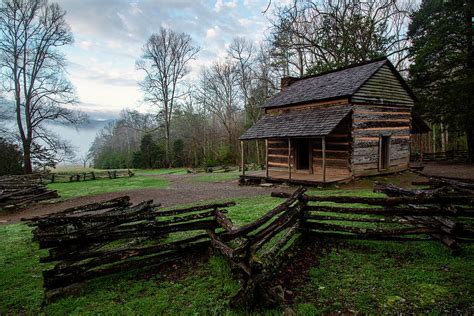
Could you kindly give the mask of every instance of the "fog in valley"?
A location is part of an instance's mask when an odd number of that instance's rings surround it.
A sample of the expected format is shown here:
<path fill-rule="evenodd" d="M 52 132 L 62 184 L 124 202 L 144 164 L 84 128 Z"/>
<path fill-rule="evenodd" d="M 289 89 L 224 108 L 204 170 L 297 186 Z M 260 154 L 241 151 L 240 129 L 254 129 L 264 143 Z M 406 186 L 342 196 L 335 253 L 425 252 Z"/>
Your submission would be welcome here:
<path fill-rule="evenodd" d="M 60 136 L 62 139 L 67 141 L 71 144 L 76 155 L 73 161 L 63 161 L 58 165 L 78 165 L 82 163 L 80 158 L 86 155 L 97 133 L 108 123 L 113 121 L 113 119 L 96 119 L 92 118 L 86 123 L 77 127 L 60 124 L 55 124 L 49 123 L 45 125 L 47 129 Z M 16 126 L 14 121 L 8 121 L 8 128 L 12 131 Z"/>

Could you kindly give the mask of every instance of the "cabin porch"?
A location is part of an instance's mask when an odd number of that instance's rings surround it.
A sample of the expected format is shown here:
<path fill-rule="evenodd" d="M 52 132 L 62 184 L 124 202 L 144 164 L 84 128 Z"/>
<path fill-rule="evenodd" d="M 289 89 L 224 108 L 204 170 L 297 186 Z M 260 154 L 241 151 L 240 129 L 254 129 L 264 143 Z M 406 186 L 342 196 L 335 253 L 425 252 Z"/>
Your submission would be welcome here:
<path fill-rule="evenodd" d="M 353 179 L 346 174 L 331 173 L 327 173 L 325 180 L 322 173 L 311 174 L 306 170 L 296 170 L 291 172 L 291 176 L 287 170 L 276 170 L 268 169 L 268 175 L 266 170 L 250 171 L 246 171 L 244 175 L 240 175 L 241 182 L 244 183 L 248 182 L 253 183 L 257 182 L 259 183 L 263 181 L 273 183 L 273 182 L 280 183 L 285 182 L 293 184 L 297 184 L 310 185 L 338 183 L 344 182 L 348 182 Z"/>
<path fill-rule="evenodd" d="M 347 134 L 331 134 L 326 136 L 319 137 L 299 138 L 279 138 L 265 139 L 265 146 L 266 158 L 264 170 L 253 171 L 246 168 L 245 147 L 245 142 L 241 141 L 241 167 L 242 173 L 240 177 L 240 183 L 282 182 L 286 182 L 295 184 L 314 185 L 327 183 L 346 182 L 350 181 L 352 178 L 349 165 L 349 153 L 348 138 Z"/>
<path fill-rule="evenodd" d="M 337 182 L 353 178 L 350 166 L 351 130 L 351 106 L 336 106 L 328 108 L 322 108 L 300 111 L 286 112 L 276 115 L 267 115 L 255 124 L 240 137 L 241 143 L 241 182 L 258 182 L 262 180 L 268 181 L 311 184 L 330 183 Z M 264 171 L 247 171 L 245 167 L 247 162 L 246 155 L 246 142 L 256 140 L 265 141 L 265 154 L 266 159 Z"/>

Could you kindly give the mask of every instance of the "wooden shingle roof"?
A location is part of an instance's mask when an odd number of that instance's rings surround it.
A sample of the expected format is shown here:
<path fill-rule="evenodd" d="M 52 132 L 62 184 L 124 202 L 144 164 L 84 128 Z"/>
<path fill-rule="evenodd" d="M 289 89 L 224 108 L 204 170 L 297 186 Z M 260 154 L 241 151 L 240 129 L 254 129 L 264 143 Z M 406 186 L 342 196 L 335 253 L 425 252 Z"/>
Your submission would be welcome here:
<path fill-rule="evenodd" d="M 362 64 L 335 70 L 330 72 L 310 77 L 299 79 L 275 95 L 260 107 L 267 108 L 291 105 L 296 104 L 313 101 L 332 99 L 351 96 L 376 72 L 384 65 L 388 64 L 393 67 L 387 59 L 384 58 Z"/>
<path fill-rule="evenodd" d="M 351 111 L 351 106 L 335 106 L 335 107 L 288 112 L 277 115 L 266 115 L 245 132 L 239 139 L 244 140 L 290 137 L 315 137 L 329 135 L 334 129 Z"/>

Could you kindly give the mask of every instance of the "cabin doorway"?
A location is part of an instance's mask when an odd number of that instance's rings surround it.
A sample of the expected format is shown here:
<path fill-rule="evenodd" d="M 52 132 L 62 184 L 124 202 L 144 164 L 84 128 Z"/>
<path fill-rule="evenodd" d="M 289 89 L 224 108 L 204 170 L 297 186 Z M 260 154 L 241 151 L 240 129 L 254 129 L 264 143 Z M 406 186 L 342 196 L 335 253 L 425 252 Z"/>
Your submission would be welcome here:
<path fill-rule="evenodd" d="M 310 166 L 310 143 L 308 139 L 301 139 L 296 141 L 296 169 L 301 170 L 308 170 Z"/>
<path fill-rule="evenodd" d="M 380 140 L 379 157 L 379 166 L 380 170 L 384 170 L 389 169 L 389 165 L 390 161 L 389 156 L 390 158 L 390 136 L 381 136 Z"/>

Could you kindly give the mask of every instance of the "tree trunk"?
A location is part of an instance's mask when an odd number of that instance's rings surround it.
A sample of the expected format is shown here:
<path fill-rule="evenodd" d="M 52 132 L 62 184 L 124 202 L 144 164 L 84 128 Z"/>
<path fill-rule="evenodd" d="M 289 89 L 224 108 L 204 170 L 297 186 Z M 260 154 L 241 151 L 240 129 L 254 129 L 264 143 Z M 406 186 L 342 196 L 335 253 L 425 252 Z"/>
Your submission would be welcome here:
<path fill-rule="evenodd" d="M 23 154 L 24 172 L 26 174 L 31 174 L 32 172 L 32 167 L 31 156 L 30 145 L 28 144 L 24 144 L 23 147 Z"/>
<path fill-rule="evenodd" d="M 443 123 L 440 123 L 440 127 L 441 143 L 441 150 L 442 152 L 446 152 L 446 148 L 445 135 L 445 127 Z"/>
<path fill-rule="evenodd" d="M 474 128 L 471 126 L 469 126 L 466 131 L 467 138 L 468 152 L 468 162 L 470 163 L 474 163 Z"/>
<path fill-rule="evenodd" d="M 170 151 L 170 125 L 167 121 L 166 125 L 165 146 L 165 167 L 170 168 L 171 168 Z"/>
<path fill-rule="evenodd" d="M 472 14 L 473 6 L 472 1 L 467 1 L 465 8 L 466 33 L 467 55 L 467 77 L 472 76 L 472 71 L 474 66 L 473 32 L 474 34 L 473 27 Z M 468 152 L 468 160 L 470 163 L 474 163 L 474 125 L 471 118 L 466 131 L 467 138 Z M 472 90 L 467 96 L 472 96 Z M 466 102 L 470 102 L 467 99 Z"/>

